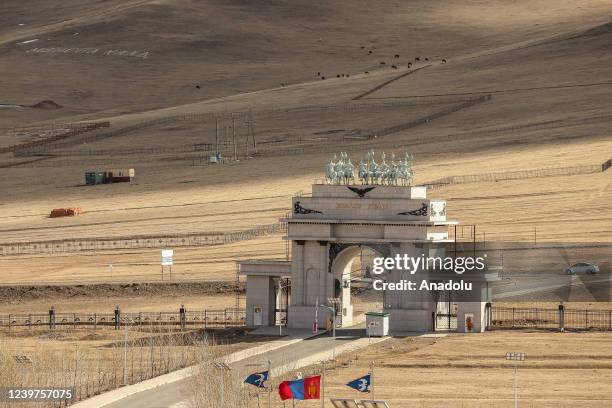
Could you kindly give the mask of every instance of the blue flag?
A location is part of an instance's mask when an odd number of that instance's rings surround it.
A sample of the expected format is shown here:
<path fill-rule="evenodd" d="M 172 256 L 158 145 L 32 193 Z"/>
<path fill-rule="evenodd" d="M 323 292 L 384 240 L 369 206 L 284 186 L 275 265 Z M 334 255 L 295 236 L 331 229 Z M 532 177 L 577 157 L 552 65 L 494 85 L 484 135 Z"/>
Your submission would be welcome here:
<path fill-rule="evenodd" d="M 255 373 L 248 376 L 244 381 L 244 383 L 247 383 L 255 386 L 261 388 L 265 388 L 264 382 L 268 380 L 268 371 L 264 371 L 266 372 Z"/>
<path fill-rule="evenodd" d="M 370 392 L 371 378 L 370 374 L 368 374 L 364 376 L 354 380 L 346 384 L 348 386 L 357 390 L 361 392 Z"/>

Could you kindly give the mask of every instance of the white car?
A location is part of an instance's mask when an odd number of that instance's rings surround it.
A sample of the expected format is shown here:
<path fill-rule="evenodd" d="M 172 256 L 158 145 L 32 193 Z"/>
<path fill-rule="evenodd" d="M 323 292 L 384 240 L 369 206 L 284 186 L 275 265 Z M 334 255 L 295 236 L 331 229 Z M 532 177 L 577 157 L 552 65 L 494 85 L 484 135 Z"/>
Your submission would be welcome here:
<path fill-rule="evenodd" d="M 599 272 L 599 266 L 583 262 L 579 262 L 565 269 L 565 273 L 571 275 L 588 275 L 595 274 Z"/>

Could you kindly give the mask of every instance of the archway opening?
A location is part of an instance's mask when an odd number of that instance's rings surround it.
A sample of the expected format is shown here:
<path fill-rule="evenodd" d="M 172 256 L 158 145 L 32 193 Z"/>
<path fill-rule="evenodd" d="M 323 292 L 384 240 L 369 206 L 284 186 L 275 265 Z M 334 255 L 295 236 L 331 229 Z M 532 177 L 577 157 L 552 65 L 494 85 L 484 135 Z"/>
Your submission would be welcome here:
<path fill-rule="evenodd" d="M 334 297 L 337 301 L 336 314 L 336 323 L 338 327 L 346 327 L 360 324 L 364 319 L 364 313 L 368 311 L 382 311 L 384 303 L 384 293 L 373 289 L 372 283 L 375 277 L 372 273 L 373 262 L 375 257 L 381 256 L 378 252 L 365 245 L 356 245 L 347 248 L 338 254 L 332 265 L 332 271 L 334 282 Z"/>

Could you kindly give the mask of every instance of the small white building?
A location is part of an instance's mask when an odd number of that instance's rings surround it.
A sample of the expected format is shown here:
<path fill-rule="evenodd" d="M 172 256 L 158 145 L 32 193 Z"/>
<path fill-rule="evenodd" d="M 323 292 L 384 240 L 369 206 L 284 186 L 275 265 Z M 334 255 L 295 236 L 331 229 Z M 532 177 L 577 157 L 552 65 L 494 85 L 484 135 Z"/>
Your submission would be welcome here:
<path fill-rule="evenodd" d="M 372 312 L 365 312 L 366 320 L 366 332 L 368 337 L 383 337 L 388 335 L 389 331 L 389 313 L 372 311 Z"/>

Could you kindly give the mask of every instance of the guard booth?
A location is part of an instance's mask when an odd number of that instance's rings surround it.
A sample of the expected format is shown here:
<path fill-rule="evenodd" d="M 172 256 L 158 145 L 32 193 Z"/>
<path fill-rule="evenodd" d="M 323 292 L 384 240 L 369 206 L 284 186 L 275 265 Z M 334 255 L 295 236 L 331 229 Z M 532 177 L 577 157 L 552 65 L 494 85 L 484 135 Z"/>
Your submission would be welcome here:
<path fill-rule="evenodd" d="M 389 313 L 381 312 L 365 312 L 366 320 L 366 329 L 368 337 L 383 337 L 388 335 L 389 329 Z"/>

